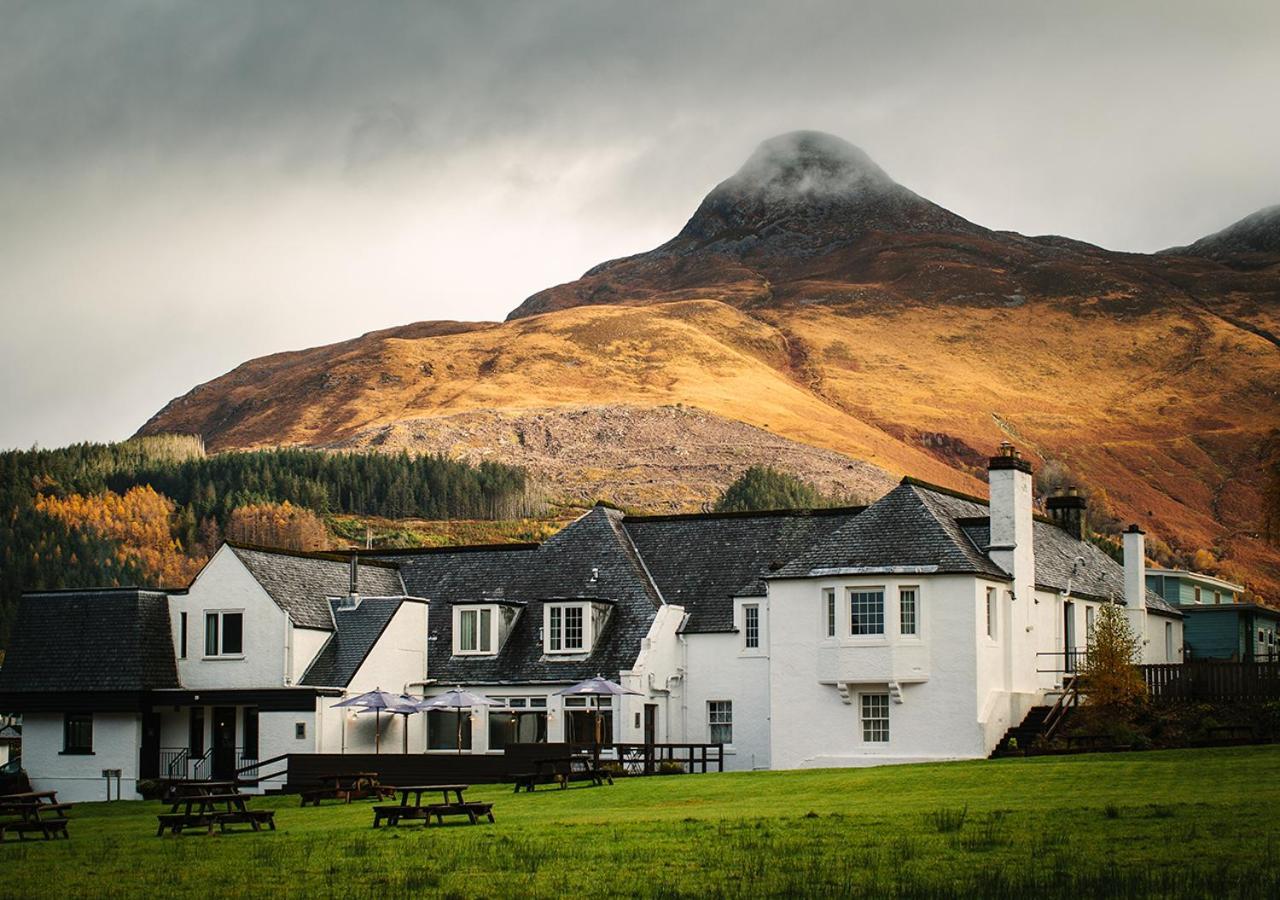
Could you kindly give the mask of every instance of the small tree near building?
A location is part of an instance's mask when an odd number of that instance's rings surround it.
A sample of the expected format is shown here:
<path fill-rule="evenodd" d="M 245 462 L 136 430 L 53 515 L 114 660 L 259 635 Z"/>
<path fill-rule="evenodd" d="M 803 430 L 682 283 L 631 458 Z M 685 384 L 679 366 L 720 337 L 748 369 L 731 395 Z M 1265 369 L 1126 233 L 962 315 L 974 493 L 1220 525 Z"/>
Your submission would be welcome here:
<path fill-rule="evenodd" d="M 1133 629 L 1122 606 L 1107 602 L 1099 609 L 1092 634 L 1089 639 L 1087 659 L 1081 673 L 1086 706 L 1102 719 L 1112 723 L 1129 722 L 1147 699 L 1146 683 L 1137 665 L 1141 657 L 1141 641 Z"/>

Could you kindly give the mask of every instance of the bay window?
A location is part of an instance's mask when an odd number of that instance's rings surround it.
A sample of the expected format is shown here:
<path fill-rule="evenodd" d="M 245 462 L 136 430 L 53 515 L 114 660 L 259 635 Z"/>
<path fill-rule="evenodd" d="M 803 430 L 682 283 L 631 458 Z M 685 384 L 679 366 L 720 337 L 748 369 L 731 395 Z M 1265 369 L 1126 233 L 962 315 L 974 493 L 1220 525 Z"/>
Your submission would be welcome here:
<path fill-rule="evenodd" d="M 853 589 L 849 591 L 850 615 L 850 634 L 855 635 L 884 635 L 884 591 L 881 587 L 872 589 Z"/>

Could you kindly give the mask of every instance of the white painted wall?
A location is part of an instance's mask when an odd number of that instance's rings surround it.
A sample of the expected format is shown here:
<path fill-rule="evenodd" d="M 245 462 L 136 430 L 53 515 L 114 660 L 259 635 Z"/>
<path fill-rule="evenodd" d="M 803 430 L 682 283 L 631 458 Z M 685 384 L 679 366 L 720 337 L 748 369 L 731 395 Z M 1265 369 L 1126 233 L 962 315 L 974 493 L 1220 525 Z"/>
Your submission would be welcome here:
<path fill-rule="evenodd" d="M 619 702 L 619 713 L 615 722 L 615 739 L 621 742 L 641 743 L 644 739 L 643 717 L 644 705 L 651 703 L 657 705 L 656 741 L 660 743 L 685 738 L 675 737 L 679 719 L 679 697 L 682 690 L 685 668 L 685 649 L 679 631 L 685 621 L 685 608 L 677 605 L 664 605 L 658 610 L 631 669 L 619 673 L 624 687 L 641 692 L 641 696 L 627 696 L 615 699 Z M 563 721 L 558 726 L 563 734 Z"/>
<path fill-rule="evenodd" d="M 182 611 L 188 615 L 187 657 L 177 662 L 180 683 L 189 689 L 225 689 L 282 687 L 286 685 L 286 676 L 298 670 L 298 656 L 305 654 L 305 648 L 296 647 L 293 665 L 287 663 L 288 644 L 292 629 L 284 611 L 272 600 L 230 549 L 225 544 L 199 574 L 186 594 L 172 594 L 170 612 L 175 634 L 175 650 L 181 647 L 178 636 Z M 238 658 L 205 658 L 205 612 L 209 610 L 238 610 L 244 611 L 243 643 L 245 652 Z"/>
<path fill-rule="evenodd" d="M 299 684 L 307 669 L 327 642 L 333 633 L 328 631 L 295 627 L 290 623 L 290 643 L 288 651 L 289 684 Z"/>
<path fill-rule="evenodd" d="M 23 765 L 36 791 L 56 790 L 60 802 L 82 803 L 107 800 L 107 790 L 102 769 L 121 769 L 120 796 L 125 799 L 135 799 L 141 734 L 141 719 L 137 713 L 95 713 L 93 719 L 93 754 L 63 754 L 63 715 L 59 713 L 25 713 L 24 718 L 23 743 Z M 113 778 L 111 791 L 115 800 L 115 783 Z"/>
<path fill-rule="evenodd" d="M 770 581 L 771 659 L 770 686 L 771 764 L 773 768 L 859 765 L 980 756 L 986 753 L 975 693 L 978 676 L 977 642 L 971 637 L 979 626 L 977 579 L 964 576 L 898 575 L 862 575 Z M 849 637 L 846 588 L 884 588 L 886 593 L 886 635 Z M 863 741 L 860 718 L 861 693 L 889 693 L 891 681 L 901 686 L 901 702 L 890 702 L 890 740 L 886 743 Z M 904 639 L 899 634 L 898 588 L 917 587 L 921 626 L 920 638 Z M 824 588 L 834 588 L 840 600 L 837 638 L 827 638 L 822 598 Z M 1001 657 L 992 649 L 983 661 L 988 669 L 999 666 Z M 983 684 L 994 683 L 995 675 L 986 673 Z"/>
<path fill-rule="evenodd" d="M 734 633 L 695 634 L 685 635 L 688 651 L 688 680 L 678 695 L 676 733 L 669 739 L 677 741 L 709 742 L 708 702 L 714 700 L 730 700 L 733 705 L 733 744 L 726 748 L 725 770 L 747 770 L 770 767 L 770 659 L 767 653 L 751 653 L 743 649 L 743 632 Z M 765 598 L 750 598 L 761 605 L 762 647 L 767 648 L 768 622 Z M 736 607 L 740 616 L 741 602 Z"/>

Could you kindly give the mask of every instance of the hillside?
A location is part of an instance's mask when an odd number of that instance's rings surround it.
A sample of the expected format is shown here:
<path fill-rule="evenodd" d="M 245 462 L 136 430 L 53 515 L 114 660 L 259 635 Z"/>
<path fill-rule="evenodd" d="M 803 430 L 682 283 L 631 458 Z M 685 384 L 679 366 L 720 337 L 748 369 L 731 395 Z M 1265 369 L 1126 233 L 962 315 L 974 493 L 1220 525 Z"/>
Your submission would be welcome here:
<path fill-rule="evenodd" d="M 982 462 L 1002 438 L 1015 441 L 1039 463 L 1054 459 L 1099 492 L 1117 517 L 1139 522 L 1184 554 L 1206 548 L 1273 596 L 1280 595 L 1280 553 L 1261 542 L 1264 445 L 1280 421 L 1280 257 L 1252 249 L 1242 261 L 1181 249 L 1150 256 L 1115 253 L 1070 239 L 998 233 L 967 221 L 898 185 L 860 151 L 830 136 L 801 133 L 766 142 L 741 171 L 711 192 L 675 239 L 650 252 L 600 265 L 578 281 L 533 295 L 504 323 L 423 323 L 369 334 L 344 343 L 255 359 L 173 401 L 141 431 L 201 433 L 212 450 L 290 444 L 424 449 L 521 463 L 574 495 L 624 496 L 630 506 L 696 508 L 761 454 L 785 453 L 814 479 L 844 464 L 871 488 L 878 469 L 980 493 Z M 612 405 L 646 417 L 582 428 Z M 1272 219 L 1241 227 L 1263 248 Z M 762 431 L 778 444 L 744 454 Z M 807 461 L 795 444 L 837 455 Z M 679 405 L 698 421 L 655 414 Z M 752 429 L 737 438 L 733 422 Z"/>

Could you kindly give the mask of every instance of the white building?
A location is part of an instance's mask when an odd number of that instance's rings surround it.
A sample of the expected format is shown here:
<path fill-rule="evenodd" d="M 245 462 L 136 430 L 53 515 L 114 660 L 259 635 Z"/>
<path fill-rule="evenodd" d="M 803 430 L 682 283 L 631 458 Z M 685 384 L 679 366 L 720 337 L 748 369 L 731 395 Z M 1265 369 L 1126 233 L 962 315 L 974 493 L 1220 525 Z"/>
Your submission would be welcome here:
<path fill-rule="evenodd" d="M 185 591 L 165 593 L 132 590 L 29 595 L 24 600 L 0 684 L 0 709 L 24 713 L 24 764 L 34 783 L 74 800 L 103 796 L 102 769 L 120 768 L 126 797 L 139 778 L 272 774 L 271 759 L 287 754 L 368 752 L 375 747 L 375 720 L 332 707 L 340 698 L 376 688 L 429 694 L 459 685 L 501 701 L 488 711 L 385 718 L 377 725 L 382 751 L 429 755 L 465 753 L 500 754 L 508 743 L 590 741 L 593 720 L 584 698 L 562 698 L 558 690 L 600 673 L 638 691 L 605 708 L 604 736 L 607 743 L 723 743 L 731 769 L 856 765 L 986 756 L 1031 707 L 1044 702 L 1078 661 L 1100 604 L 1122 603 L 1143 640 L 1144 662 L 1181 661 L 1182 615 L 1145 587 L 1143 536 L 1135 527 L 1124 535 L 1124 566 L 1084 539 L 1083 502 L 1073 496 L 1049 504 L 1054 521 L 1034 516 L 1030 466 L 1007 447 L 990 462 L 990 503 L 910 480 L 867 508 L 636 518 L 600 505 L 542 544 L 390 551 L 347 558 L 224 546 Z"/>

